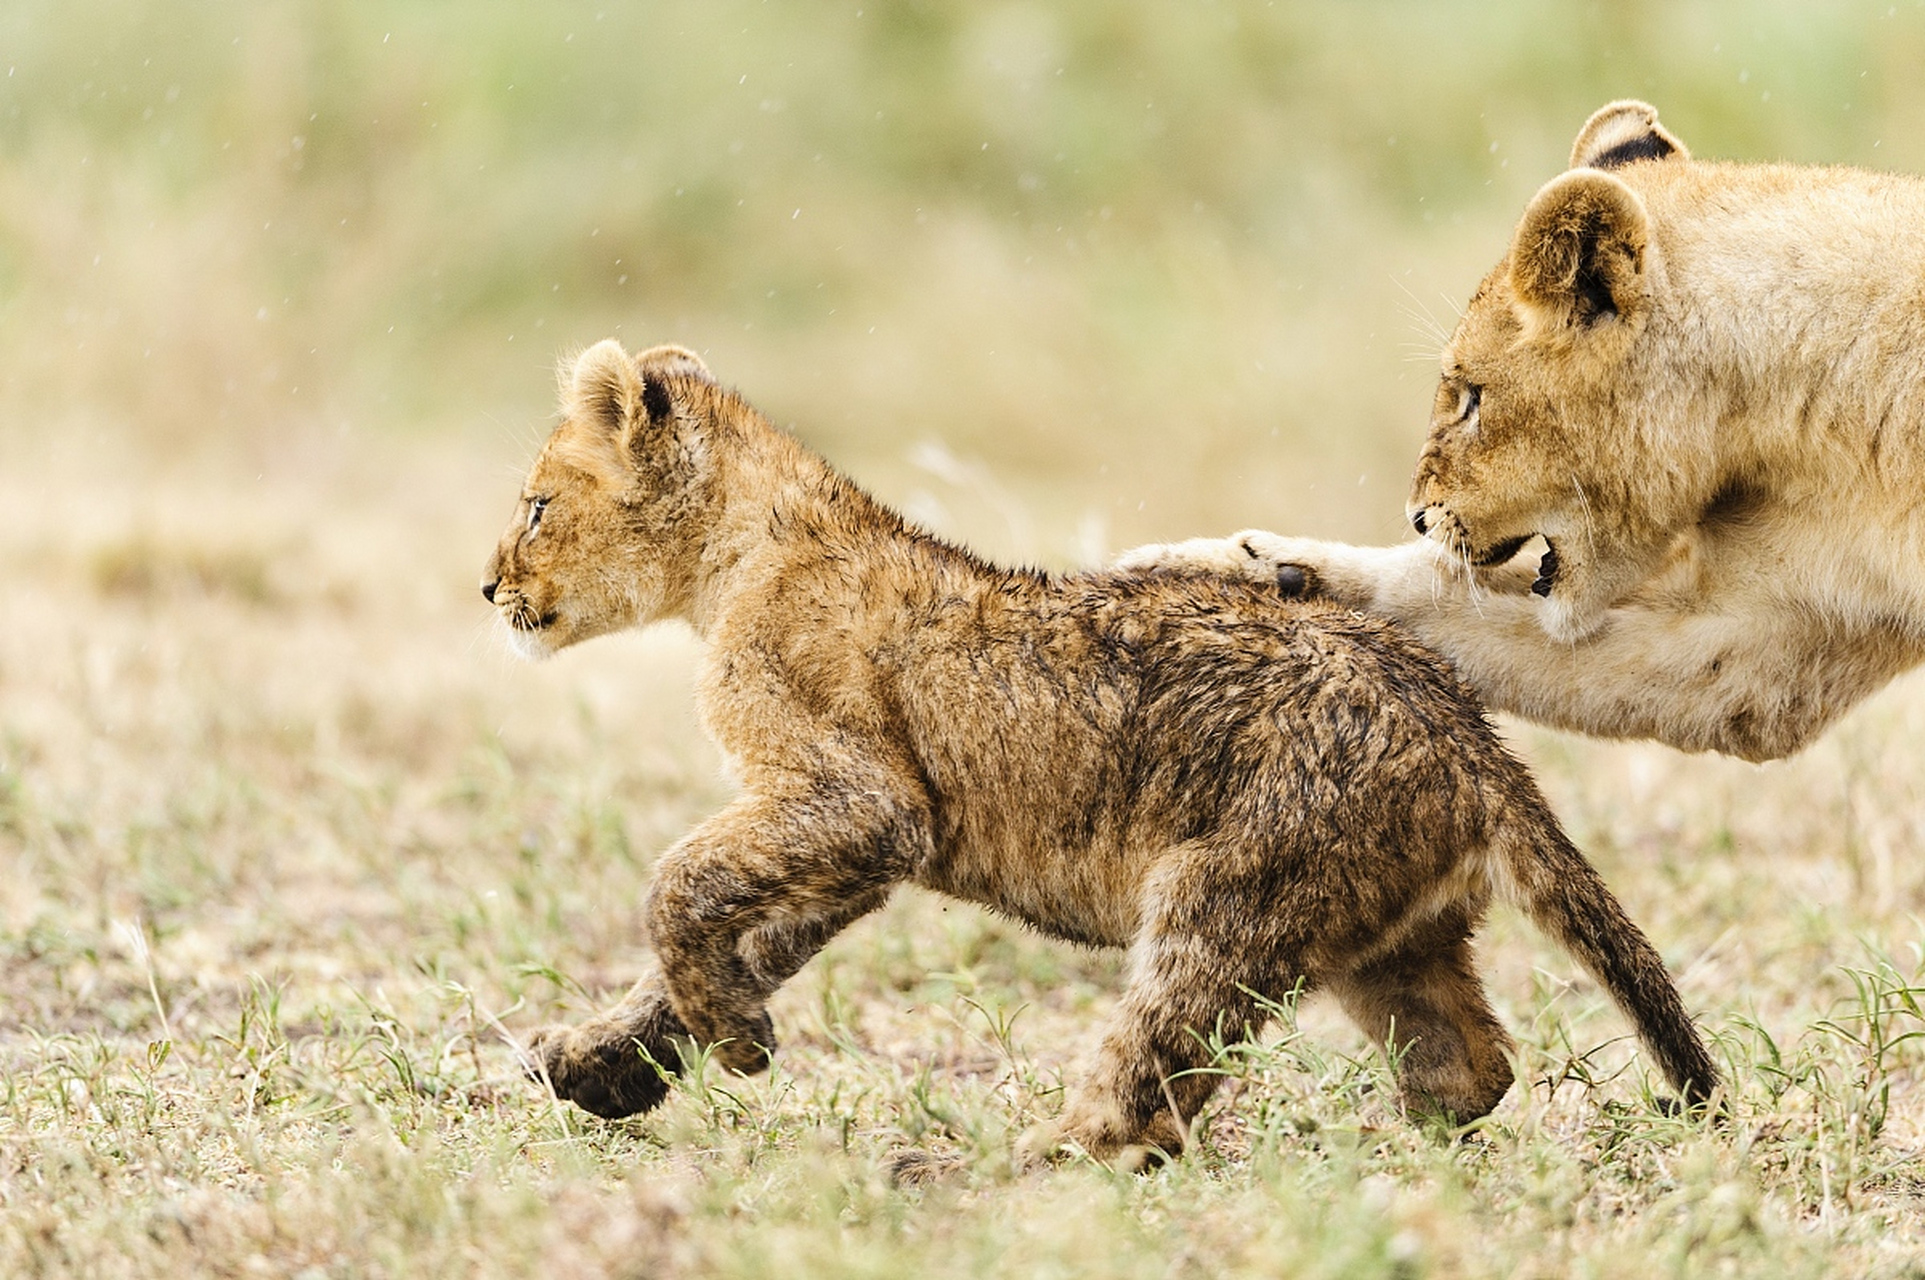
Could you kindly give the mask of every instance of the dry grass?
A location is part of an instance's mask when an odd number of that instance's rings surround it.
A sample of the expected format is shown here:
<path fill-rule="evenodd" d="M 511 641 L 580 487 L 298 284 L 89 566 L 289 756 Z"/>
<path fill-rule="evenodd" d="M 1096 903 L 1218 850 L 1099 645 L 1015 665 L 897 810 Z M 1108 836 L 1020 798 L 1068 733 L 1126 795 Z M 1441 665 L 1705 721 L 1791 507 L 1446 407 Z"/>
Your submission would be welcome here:
<path fill-rule="evenodd" d="M 1008 1164 L 1010 1134 L 1056 1104 L 1061 1076 L 1115 994 L 1115 958 L 1067 950 L 963 907 L 912 894 L 839 941 L 779 998 L 784 1055 L 769 1080 L 702 1077 L 649 1119 L 609 1125 L 556 1106 L 519 1077 L 507 1037 L 540 1021 L 578 1015 L 623 985 L 643 958 L 633 916 L 654 853 L 726 794 L 687 710 L 693 642 L 674 630 L 596 644 L 537 668 L 501 656 L 469 580 L 514 484 L 499 464 L 430 444 L 346 450 L 326 483 L 297 468 L 249 483 L 200 469 L 163 478 L 46 458 L 0 488 L 14 625 L 0 639 L 0 838 L 11 872 L 0 885 L 0 1266 L 5 1274 L 526 1274 L 1065 1274 L 1540 1275 L 1908 1273 L 1920 1212 L 1920 865 L 1925 689 L 1894 689 L 1801 760 L 1765 769 L 1524 732 L 1555 801 L 1671 960 L 1728 1066 L 1739 1098 L 1725 1131 L 1667 1118 L 1599 994 L 1512 917 L 1490 929 L 1485 960 L 1530 1082 L 1470 1140 L 1438 1143 L 1397 1117 L 1383 1064 L 1316 1001 L 1287 1035 L 1222 1057 L 1232 1080 L 1194 1158 L 1144 1180 L 1083 1167 L 1021 1178 Z M 905 1146 L 966 1157 L 962 1175 L 929 1188 L 888 1186 L 890 1156 Z"/>
<path fill-rule="evenodd" d="M 655 1117 L 606 1125 L 554 1104 L 519 1076 L 508 1038 L 606 999 L 644 958 L 633 914 L 656 852 L 727 794 L 688 710 L 693 643 L 674 630 L 601 642 L 537 668 L 504 657 L 473 586 L 547 407 L 552 353 L 606 335 L 685 341 L 891 501 L 994 552 L 1063 563 L 1147 538 L 1261 525 L 1390 539 L 1432 376 L 1420 357 L 1590 107 L 1624 91 L 1651 96 L 1700 152 L 1925 166 L 1919 7 L 1469 5 L 920 7 L 613 6 L 210 4 L 159 17 L 118 0 L 13 6 L 0 29 L 0 563 L 7 564 L 0 683 L 0 1275 L 549 1275 L 1914 1276 L 1925 1274 L 1925 1017 L 1925 683 L 1895 686 L 1798 760 L 1765 768 L 1518 730 L 1557 807 L 1667 955 L 1729 1069 L 1736 1099 L 1723 1130 L 1668 1117 L 1598 992 L 1509 915 L 1492 922 L 1483 953 L 1527 1083 L 1473 1136 L 1446 1143 L 1407 1127 L 1388 1102 L 1385 1064 L 1315 999 L 1262 1046 L 1225 1048 L 1228 1084 L 1193 1157 L 1145 1179 L 1080 1166 L 1024 1177 L 1009 1166 L 1010 1134 L 1057 1105 L 1061 1079 L 1116 992 L 1116 959 L 1057 947 L 975 911 L 911 893 L 837 942 L 779 997 L 783 1054 L 767 1080 L 697 1075 Z M 954 1178 L 893 1187 L 886 1173 L 903 1148 L 962 1157 Z"/>

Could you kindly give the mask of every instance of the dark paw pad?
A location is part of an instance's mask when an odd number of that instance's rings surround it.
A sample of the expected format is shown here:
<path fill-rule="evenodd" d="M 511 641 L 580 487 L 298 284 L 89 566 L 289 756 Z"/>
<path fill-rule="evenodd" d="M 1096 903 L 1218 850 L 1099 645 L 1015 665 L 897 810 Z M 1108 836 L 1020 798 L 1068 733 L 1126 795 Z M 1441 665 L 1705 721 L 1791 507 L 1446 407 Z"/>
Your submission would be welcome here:
<path fill-rule="evenodd" d="M 1299 598 L 1309 595 L 1312 589 L 1313 579 L 1310 571 L 1301 566 L 1292 564 L 1283 564 L 1278 566 L 1276 573 L 1276 584 L 1279 591 L 1285 598 Z"/>
<path fill-rule="evenodd" d="M 580 1033 L 564 1028 L 550 1028 L 535 1033 L 529 1047 L 534 1060 L 528 1074 L 539 1081 L 544 1072 L 556 1095 L 601 1118 L 615 1119 L 646 1112 L 661 1104 L 669 1090 L 669 1073 L 676 1064 L 651 1062 L 643 1056 L 640 1045 L 633 1037 L 583 1045 Z"/>

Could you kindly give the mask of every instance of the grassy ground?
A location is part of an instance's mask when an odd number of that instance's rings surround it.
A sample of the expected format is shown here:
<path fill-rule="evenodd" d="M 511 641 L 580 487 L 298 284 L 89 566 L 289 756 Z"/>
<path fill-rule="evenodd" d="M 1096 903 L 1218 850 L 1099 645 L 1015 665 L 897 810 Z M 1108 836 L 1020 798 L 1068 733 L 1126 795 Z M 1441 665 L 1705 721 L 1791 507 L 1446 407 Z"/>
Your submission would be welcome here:
<path fill-rule="evenodd" d="M 1737 1091 L 1726 1129 L 1669 1118 L 1598 991 L 1512 916 L 1494 919 L 1482 948 L 1498 1007 L 1519 1038 L 1521 1087 L 1476 1134 L 1439 1142 L 1396 1115 L 1384 1062 L 1317 1000 L 1219 1064 L 1230 1077 L 1192 1157 L 1151 1177 L 1011 1168 L 1010 1136 L 1047 1112 L 1116 990 L 1116 958 L 1058 947 L 972 910 L 913 893 L 848 932 L 778 997 L 781 1062 L 766 1080 L 698 1075 L 651 1118 L 608 1125 L 558 1106 L 519 1076 L 508 1039 L 619 992 L 645 957 L 634 914 L 655 854 L 728 793 L 688 711 L 692 641 L 672 629 L 600 642 L 537 668 L 504 657 L 474 586 L 546 412 L 553 352 L 606 335 L 682 340 L 890 500 L 993 551 L 1061 564 L 1138 541 L 1241 526 L 1391 539 L 1429 393 L 1427 313 L 1448 320 L 1589 108 L 1639 92 L 1701 152 L 1925 167 L 1919 6 L 1247 5 L 1195 9 L 682 6 L 206 5 L 167 18 L 100 0 L 8 8 L 0 33 L 0 562 L 8 567 L 0 673 L 0 1275 L 561 1275 L 1900 1276 L 1924 1274 L 1925 682 L 1901 682 L 1797 760 L 1764 768 L 1515 728 L 1561 814 L 1668 957 Z M 886 1172 L 903 1148 L 965 1156 L 951 1180 L 895 1187 Z"/>
<path fill-rule="evenodd" d="M 1192 1159 L 1147 1179 L 1080 1167 L 1024 1178 L 1009 1167 L 1010 1134 L 1058 1105 L 1060 1082 L 1116 991 L 1116 959 L 1055 946 L 972 910 L 913 893 L 848 933 L 779 997 L 784 1053 L 771 1079 L 700 1078 L 649 1119 L 609 1125 L 557 1106 L 519 1077 L 506 1039 L 540 1021 L 578 1016 L 623 986 L 644 957 L 633 914 L 655 853 L 726 794 L 687 710 L 693 642 L 675 630 L 601 642 L 536 668 L 503 657 L 472 594 L 473 565 L 515 483 L 504 466 L 424 443 L 259 474 L 146 476 L 89 458 L 84 488 L 4 480 L 12 625 L 0 639 L 0 830 L 10 869 L 0 889 L 0 1271 L 9 1274 L 524 1274 L 546 1256 L 566 1274 L 1246 1274 L 1357 1275 L 1908 1274 L 1920 1228 L 1920 846 L 1925 688 L 1894 689 L 1801 759 L 1767 769 L 1522 732 L 1558 807 L 1663 949 L 1726 1062 L 1739 1098 L 1725 1132 L 1665 1117 L 1610 1008 L 1521 922 L 1504 915 L 1488 931 L 1484 959 L 1529 1082 L 1470 1140 L 1428 1139 L 1395 1114 L 1384 1064 L 1315 1000 L 1290 1031 L 1221 1062 L 1232 1078 Z M 970 1157 L 959 1180 L 927 1188 L 887 1186 L 890 1154 L 906 1146 Z M 71 475 L 75 459 L 41 455 L 34 474 Z"/>

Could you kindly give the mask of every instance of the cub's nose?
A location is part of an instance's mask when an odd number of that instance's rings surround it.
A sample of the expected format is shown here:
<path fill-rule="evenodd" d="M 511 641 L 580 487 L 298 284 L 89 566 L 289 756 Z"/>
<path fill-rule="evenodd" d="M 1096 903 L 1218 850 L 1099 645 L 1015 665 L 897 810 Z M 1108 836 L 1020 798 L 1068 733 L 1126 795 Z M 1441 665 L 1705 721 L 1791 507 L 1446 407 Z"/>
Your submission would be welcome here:
<path fill-rule="evenodd" d="M 492 579 L 481 583 L 481 592 L 488 603 L 493 604 L 499 583 L 499 579 Z"/>
<path fill-rule="evenodd" d="M 1410 519 L 1415 531 L 1421 536 L 1427 533 L 1428 523 L 1426 509 L 1421 508 L 1411 514 Z"/>

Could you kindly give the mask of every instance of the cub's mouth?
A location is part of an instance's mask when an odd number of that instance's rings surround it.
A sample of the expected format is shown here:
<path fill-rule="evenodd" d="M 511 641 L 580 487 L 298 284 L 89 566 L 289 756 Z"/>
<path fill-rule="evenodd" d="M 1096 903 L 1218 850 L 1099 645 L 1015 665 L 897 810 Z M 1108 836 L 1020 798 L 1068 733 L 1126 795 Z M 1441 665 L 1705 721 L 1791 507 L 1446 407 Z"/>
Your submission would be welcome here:
<path fill-rule="evenodd" d="M 517 596 L 513 599 L 503 601 L 500 606 L 500 614 L 509 627 L 516 632 L 534 633 L 546 630 L 558 620 L 558 612 L 540 613 L 525 597 Z"/>

